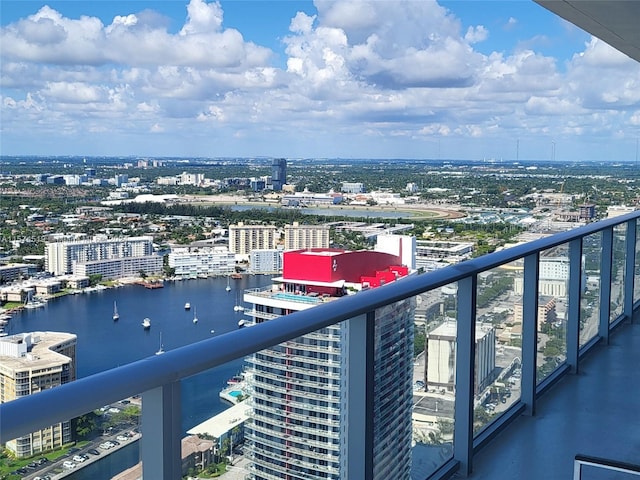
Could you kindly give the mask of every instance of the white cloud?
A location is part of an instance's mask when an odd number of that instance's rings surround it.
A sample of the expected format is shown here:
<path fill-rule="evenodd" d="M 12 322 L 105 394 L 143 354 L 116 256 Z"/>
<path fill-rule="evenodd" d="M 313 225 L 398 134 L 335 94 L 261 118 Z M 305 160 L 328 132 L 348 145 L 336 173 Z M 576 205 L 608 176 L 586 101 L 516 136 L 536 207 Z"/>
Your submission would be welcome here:
<path fill-rule="evenodd" d="M 219 31 L 223 21 L 223 12 L 219 2 L 207 3 L 202 0 L 191 0 L 187 7 L 188 15 L 187 22 L 180 33 L 182 35 L 210 33 Z"/>
<path fill-rule="evenodd" d="M 501 135 L 548 135 L 555 132 L 576 136 L 615 130 L 607 123 L 638 125 L 640 102 L 640 66 L 594 38 L 565 65 L 524 45 L 550 41 L 543 35 L 522 41 L 511 53 L 481 53 L 473 46 L 492 37 L 485 25 L 464 26 L 451 12 L 432 1 L 316 1 L 316 14 L 297 13 L 289 22 L 289 33 L 283 36 L 286 68 L 274 65 L 274 51 L 245 40 L 241 31 L 224 27 L 224 12 L 220 3 L 190 0 L 184 25 L 172 34 L 167 19 L 152 11 L 124 12 L 106 26 L 96 17 L 67 18 L 47 6 L 32 15 L 0 29 L 2 117 L 12 121 L 3 134 L 28 128 L 54 130 L 58 124 L 68 132 L 124 132 L 132 136 L 162 131 L 166 138 L 183 130 L 197 137 L 226 143 L 229 138 L 242 138 L 248 143 L 267 132 L 283 146 L 293 142 L 290 135 L 297 134 L 300 146 L 314 138 L 347 138 L 354 146 L 358 137 L 427 140 L 433 137 L 497 138 Z M 522 23 L 511 16 L 505 25 L 513 27 Z"/>
<path fill-rule="evenodd" d="M 102 88 L 95 86 L 79 83 L 57 82 L 49 82 L 40 92 L 42 96 L 50 102 L 65 103 L 89 103 L 103 101 L 107 101 L 107 92 Z"/>
<path fill-rule="evenodd" d="M 478 43 L 483 41 L 487 39 L 489 35 L 489 33 L 485 27 L 481 25 L 474 27 L 470 26 L 467 31 L 464 38 L 467 43 L 471 44 Z"/>

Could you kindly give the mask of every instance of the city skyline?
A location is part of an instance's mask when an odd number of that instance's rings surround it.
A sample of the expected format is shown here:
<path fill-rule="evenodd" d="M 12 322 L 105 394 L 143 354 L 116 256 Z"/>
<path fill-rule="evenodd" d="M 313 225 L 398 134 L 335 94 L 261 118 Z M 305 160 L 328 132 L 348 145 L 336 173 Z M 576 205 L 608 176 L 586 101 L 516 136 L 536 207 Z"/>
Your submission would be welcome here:
<path fill-rule="evenodd" d="M 51 155 L 234 156 L 467 159 L 624 161 L 636 159 L 640 124 L 640 65 L 532 2 L 304 2 L 202 1 L 158 2 L 3 2 L 0 56 L 2 61 L 2 153 L 6 155 Z"/>

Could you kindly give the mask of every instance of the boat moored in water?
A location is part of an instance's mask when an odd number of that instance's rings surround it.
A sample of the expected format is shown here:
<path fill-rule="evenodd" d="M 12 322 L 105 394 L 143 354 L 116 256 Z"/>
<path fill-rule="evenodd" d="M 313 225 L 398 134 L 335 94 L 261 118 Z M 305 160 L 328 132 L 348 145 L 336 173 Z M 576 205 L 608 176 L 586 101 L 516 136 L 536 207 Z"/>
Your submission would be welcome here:
<path fill-rule="evenodd" d="M 155 355 L 160 355 L 164 353 L 163 345 L 162 340 L 162 332 L 160 332 L 160 345 L 158 351 L 155 352 Z"/>
<path fill-rule="evenodd" d="M 144 329 L 149 329 L 151 326 L 151 320 L 147 317 L 148 318 L 144 318 L 142 322 L 142 325 Z"/>

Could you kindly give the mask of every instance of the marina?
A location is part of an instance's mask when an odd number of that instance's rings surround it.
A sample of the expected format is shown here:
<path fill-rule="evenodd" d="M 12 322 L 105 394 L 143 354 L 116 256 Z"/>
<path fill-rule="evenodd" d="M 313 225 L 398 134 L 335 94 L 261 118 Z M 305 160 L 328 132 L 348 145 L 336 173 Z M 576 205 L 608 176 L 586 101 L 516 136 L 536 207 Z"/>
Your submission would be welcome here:
<path fill-rule="evenodd" d="M 116 288 L 96 290 L 89 294 L 69 295 L 48 300 L 43 308 L 25 309 L 11 313 L 10 318 L 3 328 L 10 334 L 34 331 L 57 331 L 77 334 L 76 359 L 78 379 L 83 377 L 180 347 L 237 329 L 241 313 L 234 311 L 234 306 L 244 290 L 263 287 L 271 284 L 271 276 L 246 276 L 231 283 L 233 294 L 226 293 L 227 279 L 223 277 L 172 282 L 165 282 L 163 289 L 141 289 L 135 285 Z M 182 381 L 182 427 L 184 435 L 193 427 L 225 411 L 231 405 L 218 394 L 229 386 L 228 380 L 237 377 L 244 367 L 244 360 L 237 360 Z M 136 442 L 125 449 L 114 452 L 103 459 L 66 477 L 71 480 L 87 480 L 95 478 L 111 478 L 95 472 L 106 469 L 114 474 L 136 464 L 138 459 Z M 147 330 L 141 327 L 142 318 L 150 318 L 153 326 Z M 114 306 L 116 304 L 120 319 L 113 321 Z M 187 300 L 193 312 L 184 310 Z M 196 307 L 198 322 L 193 324 Z"/>

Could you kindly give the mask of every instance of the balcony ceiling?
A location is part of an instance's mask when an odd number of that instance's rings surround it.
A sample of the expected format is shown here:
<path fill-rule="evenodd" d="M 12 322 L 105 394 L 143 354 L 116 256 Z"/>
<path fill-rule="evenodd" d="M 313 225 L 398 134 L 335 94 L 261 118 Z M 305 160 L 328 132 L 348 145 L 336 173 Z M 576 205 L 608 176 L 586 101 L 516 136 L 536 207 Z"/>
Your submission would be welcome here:
<path fill-rule="evenodd" d="M 620 0 L 533 0 L 537 3 L 561 17 L 614 47 L 640 63 L 640 1 Z"/>

